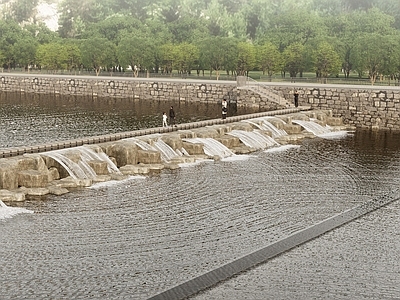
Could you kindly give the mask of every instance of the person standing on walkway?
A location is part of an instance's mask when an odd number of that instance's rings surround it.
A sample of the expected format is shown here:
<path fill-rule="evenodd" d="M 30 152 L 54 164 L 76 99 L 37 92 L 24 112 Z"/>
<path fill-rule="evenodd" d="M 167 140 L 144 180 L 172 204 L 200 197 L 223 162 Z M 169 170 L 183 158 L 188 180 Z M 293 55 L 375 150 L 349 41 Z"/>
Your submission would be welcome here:
<path fill-rule="evenodd" d="M 226 99 L 223 99 L 222 104 L 222 119 L 226 119 L 227 115 L 227 103 Z"/>
<path fill-rule="evenodd" d="M 167 121 L 167 117 L 166 112 L 163 112 L 163 127 L 168 127 Z"/>
<path fill-rule="evenodd" d="M 297 109 L 298 106 L 298 100 L 299 94 L 297 90 L 295 90 L 294 95 L 294 104 Z"/>
<path fill-rule="evenodd" d="M 173 106 L 171 106 L 169 112 L 170 122 L 170 126 L 176 126 L 175 121 L 175 112 L 173 108 Z"/>

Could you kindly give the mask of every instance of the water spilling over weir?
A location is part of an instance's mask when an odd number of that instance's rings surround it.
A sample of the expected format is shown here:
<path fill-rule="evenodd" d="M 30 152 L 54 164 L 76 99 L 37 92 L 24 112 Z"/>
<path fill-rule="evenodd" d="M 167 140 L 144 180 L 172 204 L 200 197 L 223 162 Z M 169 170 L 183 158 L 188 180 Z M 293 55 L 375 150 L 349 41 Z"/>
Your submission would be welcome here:
<path fill-rule="evenodd" d="M 361 287 L 366 278 L 379 278 L 370 294 L 394 298 L 398 295 L 396 273 L 392 271 L 397 254 L 384 246 L 388 236 L 384 228 L 392 228 L 396 233 L 396 212 L 400 210 L 393 201 L 397 200 L 396 191 L 388 194 L 399 178 L 400 162 L 395 147 L 381 149 L 374 144 L 372 153 L 365 150 L 358 144 L 370 140 L 363 136 L 349 136 L 341 141 L 314 139 L 315 135 L 292 121 L 305 116 L 287 114 L 269 121 L 277 127 L 285 125 L 287 133 L 274 138 L 272 133 L 253 125 L 262 123 L 258 116 L 250 122 L 209 125 L 205 128 L 188 128 L 159 135 L 150 134 L 106 143 L 102 146 L 84 145 L 95 152 L 102 150 L 123 175 L 111 173 L 107 163 L 100 157 L 89 157 L 73 148 L 63 153 L 76 164 L 79 156 L 96 172 L 95 180 L 87 180 L 92 189 L 79 189 L 57 196 L 48 193 L 48 201 L 40 202 L 27 196 L 20 204 L 35 213 L 24 213 L 4 221 L 6 229 L 1 232 L 2 255 L 8 259 L 1 262 L 2 294 L 4 298 L 47 295 L 52 298 L 129 298 L 144 299 L 170 291 L 174 287 L 212 272 L 226 274 L 223 267 L 229 264 L 236 273 L 244 269 L 236 267 L 244 261 L 254 265 L 254 254 L 270 245 L 279 253 L 285 249 L 281 246 L 302 235 L 310 238 L 332 220 L 344 221 L 347 215 L 355 217 L 386 204 L 390 206 L 350 224 L 347 228 L 329 233 L 326 239 L 318 238 L 268 262 L 266 269 L 255 268 L 194 297 L 200 299 L 257 299 L 282 297 L 304 299 L 325 295 L 340 298 L 344 291 L 353 298 L 366 291 Z M 52 183 L 72 184 L 71 176 L 53 161 L 48 169 L 52 176 L 58 171 L 61 179 L 54 179 Z M 221 158 L 225 153 L 221 144 L 237 156 L 246 153 L 254 153 L 248 161 L 227 161 Z M 277 142 L 262 149 L 276 152 L 254 151 L 256 145 L 267 145 L 266 141 L 253 137 L 255 131 Z M 390 270 L 375 274 L 366 262 L 370 263 L 371 247 L 378 247 L 380 255 L 372 259 L 377 269 Z M 172 167 L 190 158 L 206 162 L 186 168 Z M 44 168 L 35 154 L 29 161 L 29 165 Z M 158 172 L 143 181 L 144 168 Z M 42 188 L 18 188 L 29 194 Z M 39 176 L 39 170 L 20 175 L 31 176 Z M 206 153 L 205 140 L 210 142 L 210 153 Z M 332 131 L 346 128 L 332 126 Z M 390 161 L 386 168 L 380 168 L 386 161 Z M 348 277 L 345 270 L 352 270 Z"/>

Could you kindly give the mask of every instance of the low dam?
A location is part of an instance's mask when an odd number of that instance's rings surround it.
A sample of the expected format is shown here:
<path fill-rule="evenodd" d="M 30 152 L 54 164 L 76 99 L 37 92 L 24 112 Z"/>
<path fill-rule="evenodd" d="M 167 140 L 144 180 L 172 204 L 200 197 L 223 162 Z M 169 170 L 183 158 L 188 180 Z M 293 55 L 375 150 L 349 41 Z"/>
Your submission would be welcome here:
<path fill-rule="evenodd" d="M 95 182 L 122 179 L 129 175 L 146 174 L 164 169 L 174 169 L 185 163 L 193 163 L 199 159 L 221 159 L 238 154 L 244 154 L 280 145 L 314 135 L 325 134 L 337 128 L 346 128 L 341 119 L 333 117 L 331 111 L 316 111 L 302 112 L 297 108 L 256 114 L 204 121 L 177 125 L 173 127 L 163 127 L 88 138 L 79 140 L 58 142 L 53 144 L 23 147 L 2 150 L 1 155 L 6 158 L 0 159 L 0 196 L 7 201 L 24 201 L 26 196 L 43 196 L 47 194 L 62 194 L 68 192 L 68 187 L 72 188 L 89 186 Z"/>

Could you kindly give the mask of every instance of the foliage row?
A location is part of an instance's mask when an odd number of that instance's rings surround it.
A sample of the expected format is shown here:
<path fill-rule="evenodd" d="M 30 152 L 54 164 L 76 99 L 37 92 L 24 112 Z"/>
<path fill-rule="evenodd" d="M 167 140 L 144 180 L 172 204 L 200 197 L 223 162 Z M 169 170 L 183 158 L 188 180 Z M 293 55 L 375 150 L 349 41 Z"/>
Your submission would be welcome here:
<path fill-rule="evenodd" d="M 301 76 L 303 72 L 315 72 L 317 77 L 324 78 L 342 73 L 347 77 L 354 71 L 359 77 L 367 76 L 374 82 L 378 76 L 386 76 L 398 80 L 400 72 L 400 1 L 384 0 L 238 0 L 77 0 L 65 0 L 60 3 L 59 32 L 52 32 L 44 25 L 34 20 L 34 10 L 39 0 L 14 0 L 9 3 L 0 22 L 0 62 L 7 70 L 17 66 L 34 67 L 50 70 L 79 70 L 83 68 L 95 70 L 98 75 L 101 70 L 120 71 L 129 68 L 135 77 L 140 72 L 157 72 L 170 73 L 174 70 L 184 73 L 211 71 L 218 77 L 221 72 L 237 75 L 248 75 L 250 71 L 260 70 L 269 76 L 279 73 L 293 77 Z"/>

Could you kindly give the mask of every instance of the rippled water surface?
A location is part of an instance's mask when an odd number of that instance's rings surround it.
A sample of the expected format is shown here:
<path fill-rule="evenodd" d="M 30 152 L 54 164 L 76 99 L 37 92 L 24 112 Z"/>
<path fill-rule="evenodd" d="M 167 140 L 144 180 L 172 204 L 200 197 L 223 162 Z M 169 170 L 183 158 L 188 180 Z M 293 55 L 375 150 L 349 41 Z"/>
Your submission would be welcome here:
<path fill-rule="evenodd" d="M 400 135 L 386 132 L 377 133 L 360 131 L 339 140 L 312 139 L 303 141 L 300 146 L 282 148 L 281 151 L 261 151 L 229 161 L 209 161 L 175 170 L 166 171 L 147 177 L 136 177 L 122 182 L 110 182 L 89 188 L 76 190 L 63 196 L 50 196 L 46 199 L 25 201 L 21 206 L 35 212 L 31 214 L 22 214 L 0 221 L 0 273 L 1 299 L 144 299 L 195 277 L 350 208 L 398 189 L 400 173 Z M 298 247 L 194 297 L 201 299 L 400 299 L 400 248 L 399 201 L 395 202 Z"/>
<path fill-rule="evenodd" d="M 162 126 L 162 112 L 168 113 L 170 106 L 174 106 L 177 124 L 217 118 L 220 118 L 220 105 L 213 103 L 195 103 L 181 102 L 174 100 L 170 102 L 160 101 L 148 101 L 128 99 L 110 99 L 86 97 L 72 97 L 36 94 L 0 93 L 0 148 L 33 145 L 55 141 L 65 140 L 134 130 Z M 233 104 L 229 106 L 228 115 L 239 115 L 255 112 L 250 109 L 243 109 L 237 110 Z"/>

